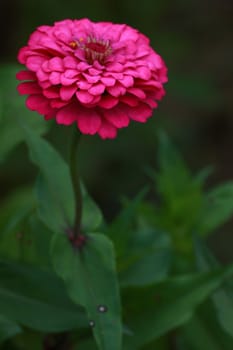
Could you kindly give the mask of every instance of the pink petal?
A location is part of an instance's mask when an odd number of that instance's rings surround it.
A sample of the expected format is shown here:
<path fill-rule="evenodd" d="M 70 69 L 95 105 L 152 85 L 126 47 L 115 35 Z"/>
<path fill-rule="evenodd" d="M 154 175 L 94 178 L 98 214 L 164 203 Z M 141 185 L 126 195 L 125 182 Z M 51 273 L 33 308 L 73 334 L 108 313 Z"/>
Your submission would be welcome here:
<path fill-rule="evenodd" d="M 38 80 L 42 82 L 45 81 L 47 81 L 49 78 L 49 73 L 44 72 L 42 69 L 38 69 L 38 71 L 36 73 Z"/>
<path fill-rule="evenodd" d="M 58 29 L 54 31 L 54 35 L 60 40 L 66 42 L 68 41 L 71 35 L 70 30 L 67 26 L 64 26 L 63 29 L 64 30 Z"/>
<path fill-rule="evenodd" d="M 136 53 L 136 57 L 139 58 L 143 58 L 143 57 L 148 55 L 149 53 L 148 46 L 141 46 L 140 50 Z"/>
<path fill-rule="evenodd" d="M 124 95 L 126 91 L 126 87 L 125 89 L 122 85 L 119 84 L 116 84 L 116 85 L 112 87 L 108 87 L 107 90 L 111 95 L 115 97 L 119 97 L 120 95 Z"/>
<path fill-rule="evenodd" d="M 163 62 L 163 66 L 159 71 L 159 79 L 161 82 L 162 83 L 166 83 L 168 80 L 167 74 L 168 70 L 164 63 Z"/>
<path fill-rule="evenodd" d="M 52 110 L 47 99 L 42 95 L 29 95 L 26 101 L 26 106 L 31 110 L 36 111 L 40 114 L 44 115 L 49 114 Z"/>
<path fill-rule="evenodd" d="M 96 69 L 92 68 L 91 67 L 88 71 L 88 73 L 92 76 L 98 76 L 100 73 L 100 71 Z"/>
<path fill-rule="evenodd" d="M 108 138 L 112 139 L 116 137 L 117 133 L 117 129 L 112 125 L 106 121 L 104 120 L 102 120 L 101 126 L 98 132 L 98 133 L 102 139 L 106 139 Z"/>
<path fill-rule="evenodd" d="M 89 93 L 90 92 L 83 90 L 81 90 L 76 92 L 76 95 L 79 101 L 84 104 L 88 104 L 92 102 L 94 97 L 94 96 Z"/>
<path fill-rule="evenodd" d="M 164 97 L 165 93 L 165 90 L 162 88 L 156 92 L 155 95 L 156 100 L 160 100 Z"/>
<path fill-rule="evenodd" d="M 114 62 L 115 63 L 111 63 L 106 67 L 107 69 L 107 71 L 112 72 L 121 72 L 123 71 L 123 67 L 120 63 Z"/>
<path fill-rule="evenodd" d="M 114 78 L 110 77 L 103 77 L 102 79 L 101 77 L 101 82 L 106 86 L 114 86 L 116 81 Z"/>
<path fill-rule="evenodd" d="M 55 117 L 55 111 L 54 113 L 46 114 L 44 117 L 45 120 L 48 120 L 56 118 Z"/>
<path fill-rule="evenodd" d="M 71 85 L 78 80 L 76 79 L 78 78 L 72 78 L 66 77 L 66 76 L 65 74 L 61 74 L 60 81 L 61 79 L 61 84 L 67 86 Z"/>
<path fill-rule="evenodd" d="M 27 58 L 26 63 L 26 67 L 32 71 L 37 72 L 40 67 L 41 67 L 45 60 L 45 58 L 41 56 L 31 56 Z"/>
<path fill-rule="evenodd" d="M 127 68 L 124 70 L 124 74 L 126 74 L 131 76 L 135 78 L 138 78 L 139 76 L 139 75 L 136 69 L 132 68 Z M 123 79 L 123 75 L 121 78 L 117 78 L 119 79 Z M 116 72 L 115 74 L 117 74 Z M 118 74 L 120 74 L 119 72 Z"/>
<path fill-rule="evenodd" d="M 23 47 L 19 50 L 17 58 L 18 58 L 18 60 L 21 64 L 25 64 L 28 54 L 29 49 L 26 45 L 25 47 Z"/>
<path fill-rule="evenodd" d="M 60 88 L 53 86 L 46 89 L 43 89 L 43 95 L 46 97 L 50 99 L 55 98 L 56 98 L 60 97 L 59 90 L 59 89 Z"/>
<path fill-rule="evenodd" d="M 80 49 L 82 50 L 78 49 L 80 50 L 76 50 L 74 56 L 75 54 L 75 56 L 77 59 L 77 61 L 85 61 L 85 55 L 84 50 Z"/>
<path fill-rule="evenodd" d="M 57 45 L 53 38 L 48 38 L 44 37 L 41 41 L 40 43 L 43 47 L 45 51 L 46 56 L 49 58 L 51 54 L 57 56 L 61 54 L 64 54 L 64 52 L 61 45 Z"/>
<path fill-rule="evenodd" d="M 106 77 L 110 77 L 108 76 L 115 78 L 113 79 L 118 80 L 123 79 L 124 75 L 121 73 L 107 72 L 105 74 Z"/>
<path fill-rule="evenodd" d="M 67 101 L 71 99 L 75 93 L 77 89 L 77 86 L 75 85 L 71 86 L 62 86 L 60 90 L 60 94 L 61 98 L 63 101 Z"/>
<path fill-rule="evenodd" d="M 149 69 L 146 67 L 138 67 L 137 69 L 137 73 L 138 73 L 140 78 L 144 80 L 147 80 L 151 78 L 151 73 L 150 69 Z"/>
<path fill-rule="evenodd" d="M 143 90 L 142 90 L 138 88 L 130 88 L 129 87 L 128 92 L 136 96 L 140 99 L 144 99 L 146 96 L 146 95 Z"/>
<path fill-rule="evenodd" d="M 44 72 L 49 73 L 51 72 L 51 70 L 49 66 L 49 61 L 46 61 L 42 64 L 41 68 Z"/>
<path fill-rule="evenodd" d="M 100 70 L 101 72 L 104 68 L 105 67 L 101 64 L 96 60 L 95 60 L 92 65 L 92 66 L 98 70 L 100 74 Z"/>
<path fill-rule="evenodd" d="M 21 71 L 16 74 L 16 78 L 19 80 L 36 80 L 36 76 L 34 72 L 29 71 L 25 70 Z"/>
<path fill-rule="evenodd" d="M 93 85 L 84 80 L 81 80 L 77 82 L 78 89 L 79 88 L 82 90 L 87 90 Z"/>
<path fill-rule="evenodd" d="M 54 85 L 60 84 L 61 82 L 61 74 L 58 72 L 52 72 L 49 77 L 49 81 Z"/>
<path fill-rule="evenodd" d="M 67 101 L 61 101 L 61 99 L 52 99 L 50 102 L 50 104 L 52 108 L 57 108 L 55 109 L 60 108 L 61 108 L 67 105 Z"/>
<path fill-rule="evenodd" d="M 64 62 L 64 66 L 65 68 L 76 69 L 77 67 L 77 60 L 75 58 L 68 56 L 67 55 L 64 59 L 63 64 Z"/>
<path fill-rule="evenodd" d="M 92 87 L 88 90 L 90 94 L 96 96 L 96 95 L 100 95 L 104 92 L 105 88 L 106 87 L 102 84 L 101 83 L 97 84 Z"/>
<path fill-rule="evenodd" d="M 123 86 L 127 88 L 133 86 L 134 82 L 134 80 L 132 76 L 126 75 L 125 74 L 124 78 L 119 80 L 119 81 Z"/>
<path fill-rule="evenodd" d="M 81 63 L 78 63 L 76 68 L 77 68 L 78 71 L 82 72 L 88 69 L 89 67 L 90 69 L 90 65 L 88 63 L 84 62 L 79 62 Z"/>
<path fill-rule="evenodd" d="M 94 135 L 99 130 L 101 123 L 101 118 L 100 116 L 95 110 L 91 109 L 85 109 L 83 108 L 78 114 L 78 118 L 77 123 L 79 128 L 82 133 L 87 134 Z"/>
<path fill-rule="evenodd" d="M 138 105 L 139 103 L 138 97 L 137 99 L 135 96 L 133 96 L 128 94 L 120 97 L 120 101 L 132 107 L 134 107 Z"/>
<path fill-rule="evenodd" d="M 63 72 L 64 70 L 63 62 L 61 58 L 57 57 L 53 57 L 50 61 L 49 59 L 48 65 L 51 71 L 54 71 Z"/>
<path fill-rule="evenodd" d="M 51 87 L 51 83 L 49 81 L 45 81 L 41 82 L 43 81 L 38 81 L 38 83 L 42 89 L 46 89 L 50 87 Z"/>
<path fill-rule="evenodd" d="M 79 72 L 75 69 L 67 69 L 64 73 L 64 77 L 68 79 L 70 79 L 77 78 L 79 74 Z"/>
<path fill-rule="evenodd" d="M 98 82 L 100 78 L 99 76 L 92 76 L 88 74 L 84 73 L 82 73 L 83 77 L 90 83 L 93 84 Z"/>
<path fill-rule="evenodd" d="M 118 103 L 119 102 L 118 98 L 116 98 L 110 95 L 103 95 L 101 98 L 100 103 L 99 101 L 99 106 L 103 108 L 108 109 L 115 107 Z"/>
<path fill-rule="evenodd" d="M 147 98 L 144 102 L 150 106 L 148 107 L 155 108 L 158 106 L 158 103 L 152 99 L 151 98 Z"/>
<path fill-rule="evenodd" d="M 106 119 L 117 128 L 122 128 L 128 126 L 129 122 L 129 118 L 124 108 L 116 107 L 114 108 L 109 110 L 105 110 L 104 113 L 105 119 Z"/>
<path fill-rule="evenodd" d="M 160 81 L 156 81 L 151 79 L 152 80 L 144 81 L 139 81 L 141 82 L 137 84 L 139 88 L 140 86 L 140 88 L 147 87 L 152 88 L 154 90 L 153 88 L 161 88 L 162 86 L 161 82 Z"/>
<path fill-rule="evenodd" d="M 93 96 L 93 99 L 89 105 L 89 107 L 93 107 L 93 105 L 95 105 L 99 104 L 99 102 L 101 99 L 101 95 L 96 95 L 98 96 Z M 87 105 L 88 107 L 88 104 Z"/>
<path fill-rule="evenodd" d="M 17 88 L 18 91 L 20 95 L 29 94 L 39 94 L 43 91 L 42 90 L 36 82 L 24 82 L 20 84 L 19 84 Z"/>
<path fill-rule="evenodd" d="M 147 105 L 143 103 L 138 106 L 134 108 L 129 108 L 128 110 L 128 114 L 131 119 L 136 121 L 144 123 L 152 114 L 152 109 Z"/>
<path fill-rule="evenodd" d="M 56 116 L 56 120 L 58 124 L 70 125 L 77 120 L 78 115 L 79 111 L 76 105 L 69 105 L 67 106 L 62 108 L 57 112 Z"/>

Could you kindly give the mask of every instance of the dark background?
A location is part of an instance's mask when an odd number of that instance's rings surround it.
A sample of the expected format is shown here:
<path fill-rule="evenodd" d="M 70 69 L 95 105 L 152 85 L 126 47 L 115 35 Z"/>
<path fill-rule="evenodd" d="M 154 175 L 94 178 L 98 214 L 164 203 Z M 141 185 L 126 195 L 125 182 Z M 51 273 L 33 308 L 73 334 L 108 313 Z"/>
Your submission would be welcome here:
<path fill-rule="evenodd" d="M 128 24 L 137 28 L 151 38 L 151 44 L 157 52 L 161 54 L 169 68 L 169 82 L 167 86 L 167 94 L 150 120 L 145 124 L 132 123 L 128 128 L 121 130 L 115 140 L 103 141 L 97 137 L 84 137 L 80 148 L 80 164 L 84 180 L 90 192 L 102 208 L 107 219 L 111 219 L 118 210 L 120 196 L 134 196 L 141 187 L 150 181 L 144 169 L 156 166 L 156 130 L 163 128 L 176 143 L 193 173 L 207 165 L 213 165 L 215 170 L 207 182 L 207 188 L 220 182 L 233 179 L 233 163 L 232 159 L 233 137 L 232 99 L 233 95 L 232 72 L 233 55 L 232 34 L 233 0 L 178 0 L 174 1 L 154 0 L 135 1 L 125 0 L 91 0 L 87 1 L 43 0 L 38 1 L 26 0 L 0 0 L 0 31 L 1 35 L 0 56 L 1 63 L 15 63 L 18 49 L 26 44 L 29 35 L 37 26 L 68 18 L 77 18 L 88 17 L 94 21 L 110 21 Z M 0 179 L 1 184 L 0 193 L 2 199 L 17 186 L 33 181 L 36 170 L 29 164 L 26 147 L 22 145 L 11 153 L 8 160 L 1 166 Z M 224 262 L 232 256 L 232 223 L 227 223 L 209 242 Z M 64 137 L 64 127 L 53 126 L 49 137 L 65 155 L 69 136 L 67 127 L 67 143 Z"/>

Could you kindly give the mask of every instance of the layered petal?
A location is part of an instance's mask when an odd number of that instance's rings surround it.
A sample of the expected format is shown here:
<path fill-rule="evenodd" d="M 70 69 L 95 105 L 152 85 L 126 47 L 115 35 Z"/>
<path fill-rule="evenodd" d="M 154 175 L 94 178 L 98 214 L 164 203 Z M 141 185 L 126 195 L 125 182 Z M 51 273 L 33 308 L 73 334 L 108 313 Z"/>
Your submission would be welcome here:
<path fill-rule="evenodd" d="M 78 128 L 82 133 L 91 135 L 98 134 L 103 139 L 116 137 L 117 130 L 128 126 L 131 121 L 144 122 L 150 117 L 157 106 L 157 102 L 162 99 L 165 93 L 164 85 L 167 81 L 167 69 L 162 58 L 153 50 L 147 37 L 131 27 L 124 24 L 114 24 L 110 22 L 102 22 L 94 23 L 87 19 L 73 20 L 56 21 L 53 26 L 40 26 L 32 33 L 26 46 L 19 50 L 18 59 L 20 63 L 25 65 L 26 69 L 17 73 L 17 79 L 21 81 L 18 87 L 19 94 L 27 94 L 26 107 L 45 116 L 45 120 L 55 119 L 58 124 L 69 125 L 76 122 Z"/>
<path fill-rule="evenodd" d="M 78 127 L 81 132 L 85 134 L 93 135 L 97 133 L 102 123 L 100 115 L 94 110 L 96 109 L 86 109 L 82 108 L 84 109 L 80 109 L 78 114 L 77 121 Z"/>

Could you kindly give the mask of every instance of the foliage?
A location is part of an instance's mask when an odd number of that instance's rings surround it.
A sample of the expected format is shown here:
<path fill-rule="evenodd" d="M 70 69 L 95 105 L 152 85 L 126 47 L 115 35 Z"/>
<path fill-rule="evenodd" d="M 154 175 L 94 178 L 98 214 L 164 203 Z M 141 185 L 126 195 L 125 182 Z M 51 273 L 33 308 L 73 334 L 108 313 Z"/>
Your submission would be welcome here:
<path fill-rule="evenodd" d="M 0 218 L 0 335 L 1 349 L 27 350 L 45 348 L 50 341 L 58 347 L 64 343 L 67 349 L 130 350 L 164 350 L 171 349 L 173 344 L 179 350 L 231 349 L 233 345 L 233 264 L 221 266 L 207 247 L 206 237 L 216 230 L 233 215 L 233 182 L 228 182 L 206 192 L 204 186 L 208 171 L 204 170 L 194 176 L 168 137 L 161 131 L 158 136 L 157 169 L 151 171 L 151 186 L 139 192 L 134 199 L 123 201 L 120 213 L 110 222 L 106 223 L 100 210 L 83 185 L 83 215 L 81 224 L 82 244 L 75 245 L 70 233 L 75 217 L 75 202 L 70 172 L 66 162 L 53 145 L 40 136 L 45 131 L 45 127 L 30 121 L 22 114 L 8 119 L 1 114 L 2 133 L 8 135 L 17 128 L 17 137 L 0 137 L 1 161 L 5 159 L 19 142 L 27 143 L 31 162 L 40 170 L 33 187 L 21 188 L 9 195 L 1 205 Z M 13 103 L 9 108 L 17 110 Z"/>

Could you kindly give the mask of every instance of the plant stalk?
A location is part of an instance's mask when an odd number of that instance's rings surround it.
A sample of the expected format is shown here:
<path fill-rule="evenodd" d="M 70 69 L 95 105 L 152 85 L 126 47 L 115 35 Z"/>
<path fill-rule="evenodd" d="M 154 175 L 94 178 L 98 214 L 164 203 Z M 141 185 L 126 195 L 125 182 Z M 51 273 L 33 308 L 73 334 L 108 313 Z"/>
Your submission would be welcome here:
<path fill-rule="evenodd" d="M 73 134 L 71 139 L 69 155 L 69 160 L 70 172 L 74 191 L 75 201 L 75 218 L 74 225 L 73 229 L 74 239 L 78 237 L 81 233 L 81 229 L 82 209 L 82 198 L 81 187 L 79 170 L 78 161 L 78 154 L 79 144 L 81 136 L 81 134 L 76 128 L 74 131 L 73 129 Z"/>

